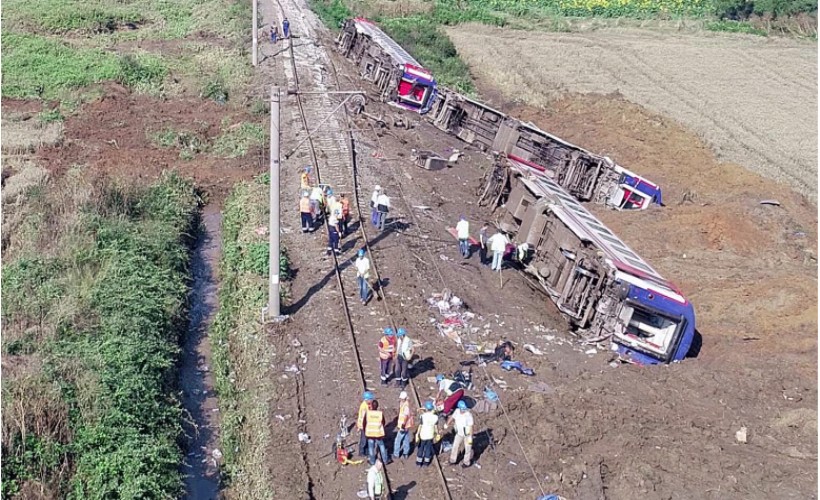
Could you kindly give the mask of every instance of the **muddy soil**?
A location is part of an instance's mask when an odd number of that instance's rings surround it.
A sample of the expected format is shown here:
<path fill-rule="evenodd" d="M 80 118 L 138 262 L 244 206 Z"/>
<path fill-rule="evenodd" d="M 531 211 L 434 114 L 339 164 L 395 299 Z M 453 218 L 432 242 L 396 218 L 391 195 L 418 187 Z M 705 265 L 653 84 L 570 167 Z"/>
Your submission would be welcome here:
<path fill-rule="evenodd" d="M 201 153 L 190 160 L 180 158 L 180 150 L 176 148 L 163 148 L 152 141 L 152 135 L 166 128 L 194 132 L 204 140 L 211 140 L 218 136 L 223 119 L 233 124 L 243 121 L 257 122 L 261 120 L 245 112 L 196 98 L 185 98 L 162 100 L 132 93 L 120 85 L 109 83 L 102 86 L 104 96 L 84 105 L 79 113 L 71 116 L 65 121 L 64 140 L 60 146 L 42 148 L 36 155 L 39 164 L 57 174 L 78 165 L 119 178 L 126 178 L 139 182 L 149 182 L 157 177 L 165 170 L 175 169 L 185 176 L 192 177 L 200 188 L 219 199 L 224 198 L 237 180 L 250 178 L 265 167 L 261 148 L 251 151 L 243 158 L 227 159 Z"/>
<path fill-rule="evenodd" d="M 188 417 L 183 422 L 187 451 L 182 471 L 185 476 L 185 498 L 196 499 L 217 499 L 220 486 L 220 467 L 221 452 L 218 448 L 219 436 L 219 424 L 218 403 L 214 387 L 214 380 L 210 368 L 212 351 L 206 334 L 218 307 L 217 282 L 216 272 L 221 254 L 221 214 L 218 206 L 211 204 L 203 208 L 201 229 L 193 251 L 191 266 L 193 278 L 190 295 L 189 326 L 183 343 L 180 364 L 180 388 L 182 392 L 182 403 Z"/>
<path fill-rule="evenodd" d="M 515 356 L 537 372 L 533 380 L 488 365 L 486 375 L 505 382 L 508 390 L 499 390 L 507 412 L 477 416 L 478 426 L 488 439 L 478 441 L 480 469 L 444 468 L 454 498 L 504 498 L 535 495 L 541 488 L 573 498 L 765 498 L 773 494 L 786 498 L 814 498 L 816 485 L 816 291 L 814 286 L 816 221 L 803 197 L 741 169 L 716 162 L 707 146 L 673 123 L 617 99 L 572 97 L 556 104 L 551 113 L 518 107 L 513 110 L 561 136 L 594 150 L 628 148 L 634 155 L 618 154 L 618 161 L 662 183 L 668 194 L 667 208 L 642 214 L 601 213 L 612 227 L 695 300 L 704 341 L 698 357 L 668 367 L 609 366 L 607 353 L 586 355 L 587 346 L 574 345 L 562 319 L 544 296 L 531 290 L 522 277 L 505 270 L 503 288 L 497 274 L 458 256 L 454 239 L 445 231 L 464 213 L 475 224 L 493 216 L 474 206 L 475 188 L 490 159 L 470 149 L 456 167 L 438 172 L 422 171 L 407 161 L 411 147 L 441 151 L 465 146 L 418 122 L 412 130 L 391 129 L 392 135 L 357 134 L 364 200 L 377 182 L 394 195 L 393 225 L 374 242 L 374 256 L 388 282 L 385 290 L 393 317 L 423 344 L 414 377 L 422 397 L 434 391 L 426 377 L 455 369 L 466 354 L 432 328 L 427 296 L 446 287 L 456 292 L 481 319 L 473 341 L 511 339 L 519 346 Z M 338 383 L 352 384 L 356 377 L 322 345 L 324 332 L 341 333 L 336 315 L 340 306 L 330 262 L 322 259 L 323 237 L 290 233 L 290 246 L 304 249 L 294 287 L 291 334 L 297 332 L 306 352 L 316 352 L 321 360 L 301 373 L 295 397 L 306 428 L 332 434 L 341 410 L 352 416 L 359 399 L 338 402 L 339 394 L 356 394 Z M 331 498 L 362 484 L 364 470 L 334 465 L 324 439 L 315 451 L 310 445 L 299 446 L 314 496 Z M 299 162 L 294 162 L 283 175 L 283 185 L 294 193 L 290 208 L 283 199 L 283 215 L 296 227 Z M 743 292 L 739 285 L 750 286 L 777 277 L 780 289 L 765 292 L 779 295 L 784 287 L 801 301 Z M 375 316 L 372 328 L 361 335 L 374 345 L 385 314 L 372 302 L 367 310 L 354 305 L 354 316 Z M 780 198 L 784 212 L 772 212 L 756 204 L 762 195 Z M 675 205 L 689 186 L 695 186 L 697 206 Z M 405 486 L 402 465 L 387 467 L 395 484 Z M 771 232 L 779 224 L 805 234 L 789 247 L 789 231 Z M 426 483 L 410 490 L 413 497 L 435 495 Z M 351 237 L 343 242 L 345 263 L 358 244 Z M 349 299 L 354 299 L 353 271 L 345 270 Z M 538 357 L 522 350 L 527 341 L 546 353 Z M 740 444 L 734 433 L 746 426 L 749 442 Z M 396 114 L 392 108 L 372 104 L 372 113 Z M 701 168 L 732 182 L 710 182 Z M 688 244 L 686 259 L 675 249 L 675 242 Z M 744 227 L 767 226 L 747 238 Z M 669 234 L 666 238 L 640 239 L 644 234 Z M 337 60 L 340 71 L 353 73 L 348 65 Z M 480 369 L 475 373 L 482 386 L 487 380 Z M 375 348 L 371 352 L 365 363 L 374 366 Z M 700 217 L 718 219 L 712 226 L 701 221 Z M 276 474 L 286 474 L 281 466 L 271 465 Z M 789 331 L 789 344 L 783 342 L 782 331 Z M 731 271 L 733 281 L 719 274 Z M 392 396 L 393 389 L 377 389 Z"/>

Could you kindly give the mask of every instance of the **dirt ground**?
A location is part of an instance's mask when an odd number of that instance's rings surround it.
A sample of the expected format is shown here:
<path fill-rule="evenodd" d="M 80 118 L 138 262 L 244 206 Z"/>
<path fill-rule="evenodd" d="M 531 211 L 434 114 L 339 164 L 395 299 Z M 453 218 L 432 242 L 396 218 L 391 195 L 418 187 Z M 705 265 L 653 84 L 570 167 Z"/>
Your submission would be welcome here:
<path fill-rule="evenodd" d="M 102 97 L 84 105 L 78 113 L 67 118 L 62 129 L 62 138 L 59 143 L 38 149 L 34 155 L 38 164 L 57 175 L 71 167 L 79 166 L 117 178 L 148 182 L 158 177 L 163 170 L 177 169 L 182 175 L 192 177 L 200 188 L 216 199 L 222 199 L 237 180 L 250 178 L 267 166 L 258 148 L 242 158 L 232 159 L 219 158 L 208 154 L 198 154 L 191 160 L 181 159 L 177 148 L 162 148 L 152 142 L 151 135 L 168 127 L 195 132 L 208 141 L 219 135 L 222 121 L 227 119 L 229 124 L 245 121 L 261 121 L 245 112 L 196 98 L 157 99 L 149 96 L 133 94 L 119 84 L 109 83 L 102 86 Z M 34 122 L 33 116 L 41 108 L 25 101 L 3 99 L 3 113 L 13 114 Z"/>
<path fill-rule="evenodd" d="M 618 93 L 628 100 L 682 124 L 714 148 L 720 159 L 739 164 L 768 178 L 787 183 L 816 203 L 817 182 L 817 46 L 815 42 L 780 38 L 709 33 L 683 34 L 668 30 L 608 29 L 582 33 L 556 33 L 495 30 L 466 25 L 448 31 L 458 50 L 478 76 L 507 92 L 510 97 L 524 104 L 540 107 L 567 93 L 594 94 Z M 512 68 L 495 64 L 513 58 L 521 63 Z"/>
<path fill-rule="evenodd" d="M 520 347 L 515 355 L 537 373 L 533 380 L 488 365 L 487 373 L 500 388 L 506 412 L 477 415 L 483 439 L 478 442 L 480 469 L 443 468 L 454 498 L 490 498 L 535 497 L 540 488 L 572 498 L 765 498 L 773 494 L 786 498 L 816 497 L 816 219 L 814 206 L 797 193 L 734 165 L 719 163 L 707 145 L 676 124 L 617 97 L 570 96 L 545 111 L 511 106 L 503 96 L 485 83 L 482 90 L 495 104 L 595 151 L 608 150 L 621 163 L 663 184 L 667 207 L 638 214 L 605 212 L 593 207 L 630 244 L 683 289 L 695 304 L 704 345 L 696 358 L 669 367 L 609 367 L 607 354 L 588 355 L 572 339 L 551 304 L 512 272 L 507 274 L 502 288 L 496 275 L 472 260 L 462 261 L 446 229 L 465 213 L 475 225 L 489 216 L 473 205 L 475 187 L 490 160 L 472 150 L 454 168 L 436 172 L 422 171 L 406 161 L 410 148 L 423 147 L 444 152 L 465 146 L 419 122 L 411 131 L 394 129 L 380 136 L 362 131 L 356 134 L 363 197 L 376 182 L 393 194 L 395 224 L 374 242 L 374 256 L 389 285 L 385 288 L 393 317 L 423 343 L 414 377 L 422 398 L 433 390 L 426 378 L 440 371 L 452 371 L 467 355 L 451 341 L 438 335 L 429 322 L 435 317 L 425 303 L 430 293 L 446 287 L 456 292 L 480 318 L 473 341 L 513 340 Z M 319 354 L 318 366 L 301 372 L 289 408 L 302 417 L 300 429 L 331 434 L 341 413 L 354 414 L 357 394 L 339 380 L 356 385 L 350 361 L 333 359 L 324 331 L 342 335 L 339 300 L 329 260 L 321 258 L 324 237 L 291 232 L 286 241 L 305 250 L 294 259 L 299 271 L 293 286 L 292 324 L 286 331 L 300 340 L 302 352 Z M 306 480 L 315 498 L 345 497 L 363 481 L 364 471 L 334 466 L 324 439 L 317 445 L 302 445 L 301 475 L 289 474 L 292 489 Z M 388 323 L 382 307 L 372 302 L 366 309 L 353 305 L 353 321 L 365 327 L 360 333 L 364 365 L 373 383 L 377 330 Z M 437 498 L 435 483 L 398 463 L 387 468 L 398 497 Z M 271 453 L 271 472 L 278 477 L 288 474 L 282 462 L 294 445 L 288 432 L 281 432 L 282 440 Z M 282 185 L 296 192 L 300 162 L 293 162 Z M 343 241 L 343 262 L 348 262 L 360 242 L 354 235 Z M 345 268 L 348 299 L 355 303 L 352 270 Z M 395 390 L 376 387 L 378 398 L 386 393 L 389 415 Z M 520 349 L 528 341 L 546 353 L 538 357 Z M 741 445 L 734 435 L 742 427 L 748 428 L 749 442 Z M 372 113 L 396 114 L 391 107 L 369 104 Z M 296 224 L 295 200 L 282 213 Z M 778 198 L 780 208 L 757 205 L 765 198 Z M 481 387 L 488 382 L 480 368 L 474 373 Z M 281 368 L 299 357 L 292 348 Z M 338 402 L 339 394 L 354 394 L 350 402 Z M 368 129 L 368 120 L 356 120 L 357 128 Z M 351 68 L 337 59 L 340 72 Z M 664 235 L 643 240 L 643 234 Z M 287 428 L 287 421 L 272 425 Z"/>

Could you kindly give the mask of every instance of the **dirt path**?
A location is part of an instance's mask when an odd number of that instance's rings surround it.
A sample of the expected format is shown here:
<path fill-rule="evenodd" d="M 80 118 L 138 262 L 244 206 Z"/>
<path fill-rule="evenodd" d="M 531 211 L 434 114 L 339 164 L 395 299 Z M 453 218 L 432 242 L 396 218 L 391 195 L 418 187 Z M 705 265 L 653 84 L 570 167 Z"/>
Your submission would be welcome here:
<path fill-rule="evenodd" d="M 531 106 L 541 107 L 567 93 L 620 94 L 629 100 L 675 120 L 692 130 L 713 147 L 720 158 L 740 164 L 771 179 L 789 184 L 817 204 L 817 43 L 773 37 L 769 38 L 715 34 L 690 35 L 646 30 L 613 29 L 573 34 L 476 29 L 473 25 L 448 30 L 460 53 L 479 77 Z M 514 58 L 521 63 L 512 68 L 494 63 Z"/>
<path fill-rule="evenodd" d="M 207 331 L 218 306 L 216 272 L 221 254 L 221 213 L 217 206 L 210 204 L 203 209 L 201 229 L 195 245 L 191 265 L 193 280 L 190 296 L 189 326 L 183 343 L 180 374 L 180 384 L 183 406 L 190 418 L 182 420 L 187 448 L 183 470 L 185 477 L 185 498 L 196 499 L 216 499 L 220 489 L 219 459 L 221 455 L 217 447 L 219 431 L 218 401 L 214 389 L 214 382 L 211 370 L 211 351 L 207 336 Z"/>

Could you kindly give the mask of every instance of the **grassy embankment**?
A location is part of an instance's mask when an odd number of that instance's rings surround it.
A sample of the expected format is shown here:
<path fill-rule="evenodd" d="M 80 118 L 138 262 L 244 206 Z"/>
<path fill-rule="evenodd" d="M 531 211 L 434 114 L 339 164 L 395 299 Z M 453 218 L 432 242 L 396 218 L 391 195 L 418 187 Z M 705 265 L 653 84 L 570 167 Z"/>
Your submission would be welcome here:
<path fill-rule="evenodd" d="M 195 95 L 264 115 L 264 106 L 244 98 L 252 73 L 244 46 L 251 4 L 235 0 L 181 0 L 170 3 L 158 0 L 85 2 L 78 0 L 8 0 L 4 3 L 2 97 L 42 101 L 45 109 L 32 120 L 25 116 L 4 115 L 2 148 L 5 179 L 3 191 L 3 293 L 3 452 L 2 496 L 92 498 L 172 497 L 180 494 L 180 420 L 183 416 L 175 391 L 179 333 L 185 321 L 188 249 L 199 201 L 191 184 L 170 174 L 149 188 L 97 178 L 82 165 L 55 179 L 30 156 L 38 147 L 61 144 L 64 120 L 107 91 L 100 83 L 115 81 L 135 92 L 163 99 Z M 166 147 L 178 148 L 183 158 L 202 153 L 231 158 L 246 155 L 249 149 L 265 142 L 263 129 L 252 123 L 222 123 L 220 135 L 201 147 L 192 148 L 185 142 L 185 131 L 166 131 Z"/>
<path fill-rule="evenodd" d="M 268 188 L 266 176 L 261 176 L 252 182 L 238 184 L 226 202 L 223 215 L 223 253 L 220 265 L 221 286 L 219 311 L 211 329 L 214 369 L 221 410 L 221 446 L 224 451 L 226 464 L 225 475 L 228 486 L 227 495 L 236 498 L 273 498 L 276 488 L 265 464 L 267 450 L 271 445 L 271 402 L 277 395 L 276 376 L 271 372 L 274 353 L 265 327 L 261 322 L 261 310 L 267 302 L 267 285 L 269 251 L 266 233 L 256 230 L 268 223 Z M 280 261 L 281 277 L 288 279 L 290 265 L 285 251 Z M 287 283 L 282 285 L 282 300 L 289 298 Z"/>
<path fill-rule="evenodd" d="M 173 2 L 154 0 L 84 2 L 80 0 L 9 0 L 3 3 L 3 54 L 2 97 L 46 100 L 50 112 L 46 119 L 59 120 L 76 111 L 79 105 L 99 97 L 104 91 L 97 83 L 116 81 L 138 92 L 162 98 L 196 95 L 223 103 L 230 101 L 245 107 L 245 91 L 252 75 L 246 44 L 250 4 L 237 0 L 181 0 Z"/>
<path fill-rule="evenodd" d="M 347 0 L 311 0 L 311 6 L 327 26 L 336 29 L 344 19 L 354 16 L 363 16 L 378 22 L 385 31 L 434 73 L 442 84 L 470 93 L 474 91 L 468 70 L 441 26 L 472 22 L 523 29 L 543 29 L 557 31 L 573 31 L 576 20 L 599 19 L 624 19 L 657 20 L 680 19 L 695 20 L 702 29 L 762 35 L 773 33 L 817 38 L 817 0 L 762 0 L 755 2 L 748 0 L 401 0 L 397 1 L 373 0 L 362 2 Z"/>
<path fill-rule="evenodd" d="M 180 406 L 175 390 L 175 365 L 178 355 L 178 340 L 185 323 L 189 248 L 200 201 L 191 184 L 171 174 L 148 188 L 117 186 L 100 179 L 91 180 L 78 168 L 59 179 L 50 179 L 43 169 L 30 164 L 8 179 L 4 190 L 3 343 L 4 370 L 3 385 L 2 493 L 4 498 L 19 493 L 24 497 L 41 494 L 45 497 L 98 498 L 170 497 L 180 493 Z"/>

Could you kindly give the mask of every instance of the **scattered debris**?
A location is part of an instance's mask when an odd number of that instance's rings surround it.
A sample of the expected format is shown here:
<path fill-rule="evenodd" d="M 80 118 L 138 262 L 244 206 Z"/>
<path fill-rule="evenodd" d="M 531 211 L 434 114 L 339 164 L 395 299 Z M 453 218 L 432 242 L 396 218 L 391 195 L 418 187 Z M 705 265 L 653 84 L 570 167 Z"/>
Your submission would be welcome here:
<path fill-rule="evenodd" d="M 598 352 L 596 348 L 591 348 L 593 349 L 587 349 L 589 350 L 585 351 L 585 354 L 592 355 L 596 354 Z"/>
<path fill-rule="evenodd" d="M 292 346 L 297 348 L 302 346 L 301 342 L 296 338 L 294 338 L 291 342 L 291 344 Z"/>
<path fill-rule="evenodd" d="M 531 344 L 524 344 L 523 347 L 526 350 L 536 355 L 543 355 L 544 353 L 540 350 Z"/>
<path fill-rule="evenodd" d="M 416 165 L 427 170 L 440 170 L 446 167 L 448 161 L 432 151 L 426 150 L 419 150 L 411 149 L 411 157 Z"/>
<path fill-rule="evenodd" d="M 529 385 L 528 390 L 532 392 L 536 392 L 544 394 L 551 394 L 555 392 L 551 386 L 545 382 L 537 382 Z"/>
<path fill-rule="evenodd" d="M 255 229 L 255 233 L 260 236 L 262 236 L 267 235 L 268 231 L 268 227 L 266 226 L 260 226 Z"/>
<path fill-rule="evenodd" d="M 772 199 L 767 199 L 769 200 L 763 200 L 758 203 L 761 205 L 781 206 L 780 202 L 776 200 Z"/>
<path fill-rule="evenodd" d="M 509 464 L 515 466 L 517 466 L 517 463 L 513 461 L 509 461 Z"/>
<path fill-rule="evenodd" d="M 501 368 L 507 371 L 515 370 L 525 375 L 529 376 L 533 376 L 535 375 L 534 371 L 530 368 L 526 367 L 519 361 L 502 361 L 500 364 Z"/>
<path fill-rule="evenodd" d="M 221 459 L 223 455 L 221 451 L 217 448 L 216 448 L 212 451 L 212 455 L 214 459 L 219 460 Z"/>
<path fill-rule="evenodd" d="M 297 373 L 299 372 L 299 369 L 296 364 L 294 364 L 285 368 L 285 370 L 286 372 Z"/>
<path fill-rule="evenodd" d="M 308 445 L 311 441 L 310 437 L 307 433 L 301 432 L 298 435 L 298 440 L 303 443 Z"/>
<path fill-rule="evenodd" d="M 735 435 L 736 439 L 738 442 L 743 444 L 747 443 L 747 428 L 744 426 L 737 431 Z"/>

